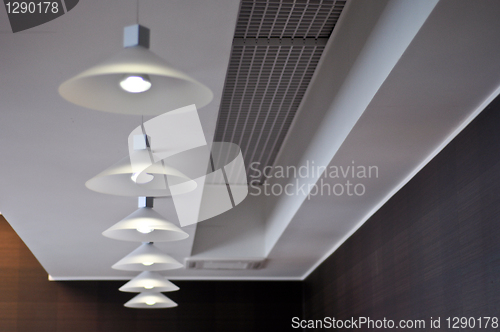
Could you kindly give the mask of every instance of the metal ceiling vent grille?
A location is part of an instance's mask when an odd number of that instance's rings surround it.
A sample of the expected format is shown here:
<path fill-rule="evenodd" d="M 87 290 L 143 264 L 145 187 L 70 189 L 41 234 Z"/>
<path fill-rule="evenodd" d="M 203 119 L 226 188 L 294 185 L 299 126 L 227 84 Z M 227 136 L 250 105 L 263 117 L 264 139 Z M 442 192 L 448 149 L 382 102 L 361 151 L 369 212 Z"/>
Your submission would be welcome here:
<path fill-rule="evenodd" d="M 312 77 L 328 39 L 345 5 L 345 1 L 255 1 L 243 0 L 241 6 L 217 125 L 215 140 L 236 143 L 241 147 L 250 181 L 255 181 L 258 170 L 273 164 Z M 263 176 L 257 181 L 262 184 Z"/>
<path fill-rule="evenodd" d="M 256 270 L 264 268 L 265 262 L 266 261 L 262 259 L 252 260 L 245 259 L 241 260 L 206 260 L 186 259 L 185 264 L 186 269 L 190 269 L 219 270 Z"/>

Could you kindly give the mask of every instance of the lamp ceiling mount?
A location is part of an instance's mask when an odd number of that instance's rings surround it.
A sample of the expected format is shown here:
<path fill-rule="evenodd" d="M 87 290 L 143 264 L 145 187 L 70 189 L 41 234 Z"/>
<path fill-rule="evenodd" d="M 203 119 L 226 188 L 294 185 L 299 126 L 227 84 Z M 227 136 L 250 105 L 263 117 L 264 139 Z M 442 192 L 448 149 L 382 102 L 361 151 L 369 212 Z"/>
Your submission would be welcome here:
<path fill-rule="evenodd" d="M 128 47 L 141 46 L 145 48 L 149 49 L 150 45 L 150 29 L 138 24 L 128 26 L 124 28 L 124 34 L 123 45 L 125 48 Z"/>

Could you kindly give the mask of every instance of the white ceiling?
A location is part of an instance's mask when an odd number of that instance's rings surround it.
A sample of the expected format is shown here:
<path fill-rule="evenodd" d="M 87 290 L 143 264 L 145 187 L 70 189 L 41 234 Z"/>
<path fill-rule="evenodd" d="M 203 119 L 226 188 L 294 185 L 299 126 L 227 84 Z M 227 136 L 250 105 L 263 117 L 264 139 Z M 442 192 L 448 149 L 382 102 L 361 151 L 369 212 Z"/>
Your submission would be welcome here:
<path fill-rule="evenodd" d="M 326 47 L 320 63 L 274 165 L 300 166 L 313 161 L 316 166 L 347 166 L 351 165 L 378 166 L 378 178 L 352 180 L 365 186 L 367 192 L 361 196 L 312 196 L 309 200 L 305 195 L 249 196 L 242 204 L 222 215 L 187 228 L 190 239 L 159 246 L 178 259 L 268 259 L 265 268 L 258 270 L 177 270 L 164 272 L 170 279 L 303 279 L 440 150 L 498 94 L 500 83 L 500 39 L 500 3 L 496 1 L 380 1 L 350 0 L 347 5 Z M 136 199 L 99 194 L 86 189 L 84 182 L 127 155 L 127 136 L 140 122 L 140 117 L 101 113 L 69 104 L 58 95 L 57 88 L 65 80 L 121 50 L 122 27 L 135 23 L 135 1 L 108 2 L 86 0 L 60 18 L 24 32 L 11 34 L 5 11 L 0 11 L 0 170 L 0 210 L 53 279 L 121 279 L 137 274 L 112 270 L 110 266 L 134 249 L 139 244 L 110 240 L 100 233 L 136 209 Z M 144 1 L 140 1 L 140 23 L 151 28 L 151 50 L 211 88 L 215 96 L 213 102 L 199 111 L 208 141 L 214 134 L 239 6 L 237 1 Z M 154 203 L 157 210 L 170 220 L 177 221 L 170 199 L 159 199 Z M 315 184 L 317 176 L 300 180 L 301 185 Z M 269 184 L 288 184 L 278 179 L 270 179 Z M 331 185 L 340 179 L 329 179 Z"/>

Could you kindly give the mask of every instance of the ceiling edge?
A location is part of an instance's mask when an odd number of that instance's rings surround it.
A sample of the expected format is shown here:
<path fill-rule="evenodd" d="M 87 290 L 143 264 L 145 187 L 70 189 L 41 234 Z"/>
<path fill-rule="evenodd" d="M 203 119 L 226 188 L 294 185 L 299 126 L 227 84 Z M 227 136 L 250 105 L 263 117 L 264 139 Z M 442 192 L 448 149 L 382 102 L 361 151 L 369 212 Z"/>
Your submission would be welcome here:
<path fill-rule="evenodd" d="M 470 116 L 466 119 L 433 151 L 403 180 L 387 195 L 357 224 L 337 243 L 316 262 L 300 279 L 304 280 L 320 265 L 331 255 L 352 235 L 369 219 L 393 196 L 403 187 L 438 154 L 463 130 L 500 94 L 500 85 L 474 110 Z"/>

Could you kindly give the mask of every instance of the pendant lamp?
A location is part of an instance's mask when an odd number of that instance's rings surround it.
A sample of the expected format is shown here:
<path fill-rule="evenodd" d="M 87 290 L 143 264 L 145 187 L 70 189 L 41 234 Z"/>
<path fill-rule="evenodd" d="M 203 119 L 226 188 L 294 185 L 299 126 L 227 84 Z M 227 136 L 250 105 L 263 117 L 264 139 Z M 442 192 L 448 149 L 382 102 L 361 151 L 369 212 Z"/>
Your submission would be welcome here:
<path fill-rule="evenodd" d="M 158 115 L 187 105 L 194 104 L 199 108 L 208 104 L 213 98 L 213 94 L 209 88 L 183 73 L 149 50 L 149 29 L 139 25 L 133 25 L 124 28 L 124 49 L 111 58 L 83 72 L 61 84 L 58 91 L 63 98 L 74 104 L 95 110 L 115 113 L 137 115 Z"/>
<path fill-rule="evenodd" d="M 196 189 L 197 184 L 178 170 L 163 163 L 156 163 L 152 165 L 147 169 L 147 173 L 154 177 L 146 183 L 137 183 L 132 178 L 134 174 L 129 157 L 125 157 L 117 163 L 113 165 L 89 180 L 85 184 L 88 189 L 101 193 L 122 196 L 136 197 L 140 196 L 157 197 L 166 197 L 171 196 L 170 189 L 166 182 L 166 177 L 183 184 L 182 188 L 186 193 Z"/>
<path fill-rule="evenodd" d="M 183 267 L 183 265 L 170 256 L 164 253 L 152 243 L 143 243 L 143 244 L 126 256 L 112 266 L 113 269 L 131 271 L 156 271 L 176 269 Z"/>
<path fill-rule="evenodd" d="M 150 197 L 139 197 L 139 209 L 106 230 L 102 234 L 109 238 L 126 241 L 147 242 L 165 242 L 182 240 L 190 236 L 178 227 L 161 216 L 160 214 L 153 210 L 153 199 Z"/>
<path fill-rule="evenodd" d="M 140 293 L 129 301 L 124 304 L 125 307 L 134 308 L 151 309 L 155 309 L 176 307 L 178 303 L 176 303 L 161 293 Z"/>
<path fill-rule="evenodd" d="M 118 289 L 123 292 L 168 292 L 175 291 L 179 290 L 179 288 L 163 276 L 157 272 L 148 271 L 144 271 Z"/>

